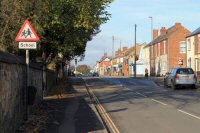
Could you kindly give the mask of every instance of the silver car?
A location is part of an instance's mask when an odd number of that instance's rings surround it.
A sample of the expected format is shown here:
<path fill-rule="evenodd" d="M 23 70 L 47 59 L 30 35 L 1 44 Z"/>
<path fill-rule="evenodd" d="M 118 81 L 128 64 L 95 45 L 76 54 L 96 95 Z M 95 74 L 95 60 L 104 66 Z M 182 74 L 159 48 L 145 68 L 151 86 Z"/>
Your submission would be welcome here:
<path fill-rule="evenodd" d="M 193 88 L 196 89 L 196 85 L 197 79 L 192 68 L 172 68 L 171 72 L 167 73 L 166 74 L 164 80 L 164 86 L 166 87 L 170 86 L 174 89 L 175 89 L 182 86 L 187 86 L 188 88 L 188 86 Z"/>

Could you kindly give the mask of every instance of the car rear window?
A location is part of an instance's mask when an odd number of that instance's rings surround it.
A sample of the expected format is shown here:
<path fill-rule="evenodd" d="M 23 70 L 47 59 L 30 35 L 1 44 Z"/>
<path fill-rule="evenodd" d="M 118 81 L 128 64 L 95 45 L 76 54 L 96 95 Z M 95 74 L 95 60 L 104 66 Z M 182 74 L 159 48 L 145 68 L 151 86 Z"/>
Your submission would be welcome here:
<path fill-rule="evenodd" d="M 177 70 L 177 74 L 194 74 L 194 71 L 190 68 L 181 68 Z"/>

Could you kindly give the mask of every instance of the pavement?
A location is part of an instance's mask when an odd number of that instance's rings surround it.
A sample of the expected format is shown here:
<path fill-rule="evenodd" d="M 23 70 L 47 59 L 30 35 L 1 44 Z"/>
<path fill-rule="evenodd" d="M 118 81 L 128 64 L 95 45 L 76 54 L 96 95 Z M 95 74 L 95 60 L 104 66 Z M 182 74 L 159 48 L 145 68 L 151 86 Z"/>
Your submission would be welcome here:
<path fill-rule="evenodd" d="M 45 97 L 41 107 L 40 105 L 38 109 L 40 113 L 35 114 L 34 117 L 30 117 L 28 122 L 25 122 L 20 128 L 17 132 L 18 133 L 74 133 L 107 133 L 107 131 L 95 107 L 91 101 L 89 97 L 86 89 L 85 84 L 82 79 L 78 78 L 71 78 L 66 82 L 68 82 L 68 86 L 61 86 L 65 88 L 59 89 L 56 87 L 52 90 L 55 90 Z"/>

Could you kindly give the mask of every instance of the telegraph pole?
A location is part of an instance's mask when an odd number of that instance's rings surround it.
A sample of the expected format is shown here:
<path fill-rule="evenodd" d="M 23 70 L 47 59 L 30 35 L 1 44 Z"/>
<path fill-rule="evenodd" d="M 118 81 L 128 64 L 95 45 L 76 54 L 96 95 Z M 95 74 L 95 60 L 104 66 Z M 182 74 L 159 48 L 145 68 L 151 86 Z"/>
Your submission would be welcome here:
<path fill-rule="evenodd" d="M 153 54 L 151 54 L 152 56 L 151 58 L 150 56 L 150 61 L 151 65 L 150 65 L 152 68 L 151 72 L 153 76 L 155 76 L 154 73 L 155 72 L 154 69 L 154 64 L 155 66 L 154 61 L 154 55 L 153 57 L 154 51 L 154 47 L 152 43 L 153 41 L 153 17 L 151 16 L 149 17 L 151 21 L 151 45 L 152 51 L 150 48 L 151 51 L 149 52 Z M 151 68 L 150 67 L 150 69 L 151 69 Z"/>
<path fill-rule="evenodd" d="M 136 79 L 136 66 L 137 68 L 136 61 L 136 51 L 137 53 L 136 48 L 136 32 L 137 28 L 136 30 L 137 26 L 135 23 L 135 54 L 134 67 L 134 76 Z"/>
<path fill-rule="evenodd" d="M 112 38 L 112 56 L 111 69 L 111 76 L 113 76 L 114 71 L 113 67 L 113 63 L 114 53 L 114 35 Z"/>

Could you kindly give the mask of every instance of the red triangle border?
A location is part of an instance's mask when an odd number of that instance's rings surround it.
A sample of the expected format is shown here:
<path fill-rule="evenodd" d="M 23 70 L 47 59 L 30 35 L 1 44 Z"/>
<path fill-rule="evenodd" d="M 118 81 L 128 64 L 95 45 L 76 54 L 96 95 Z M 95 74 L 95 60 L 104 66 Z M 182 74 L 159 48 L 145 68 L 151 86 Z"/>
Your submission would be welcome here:
<path fill-rule="evenodd" d="M 36 32 L 31 24 L 28 20 L 26 20 L 20 30 L 15 40 L 19 42 L 22 41 L 40 41 L 40 39 Z M 35 34 L 36 38 L 32 38 L 22 39 L 19 38 L 20 34 L 22 33 L 24 28 L 25 28 L 25 27 L 27 23 L 30 27 L 33 33 Z"/>

